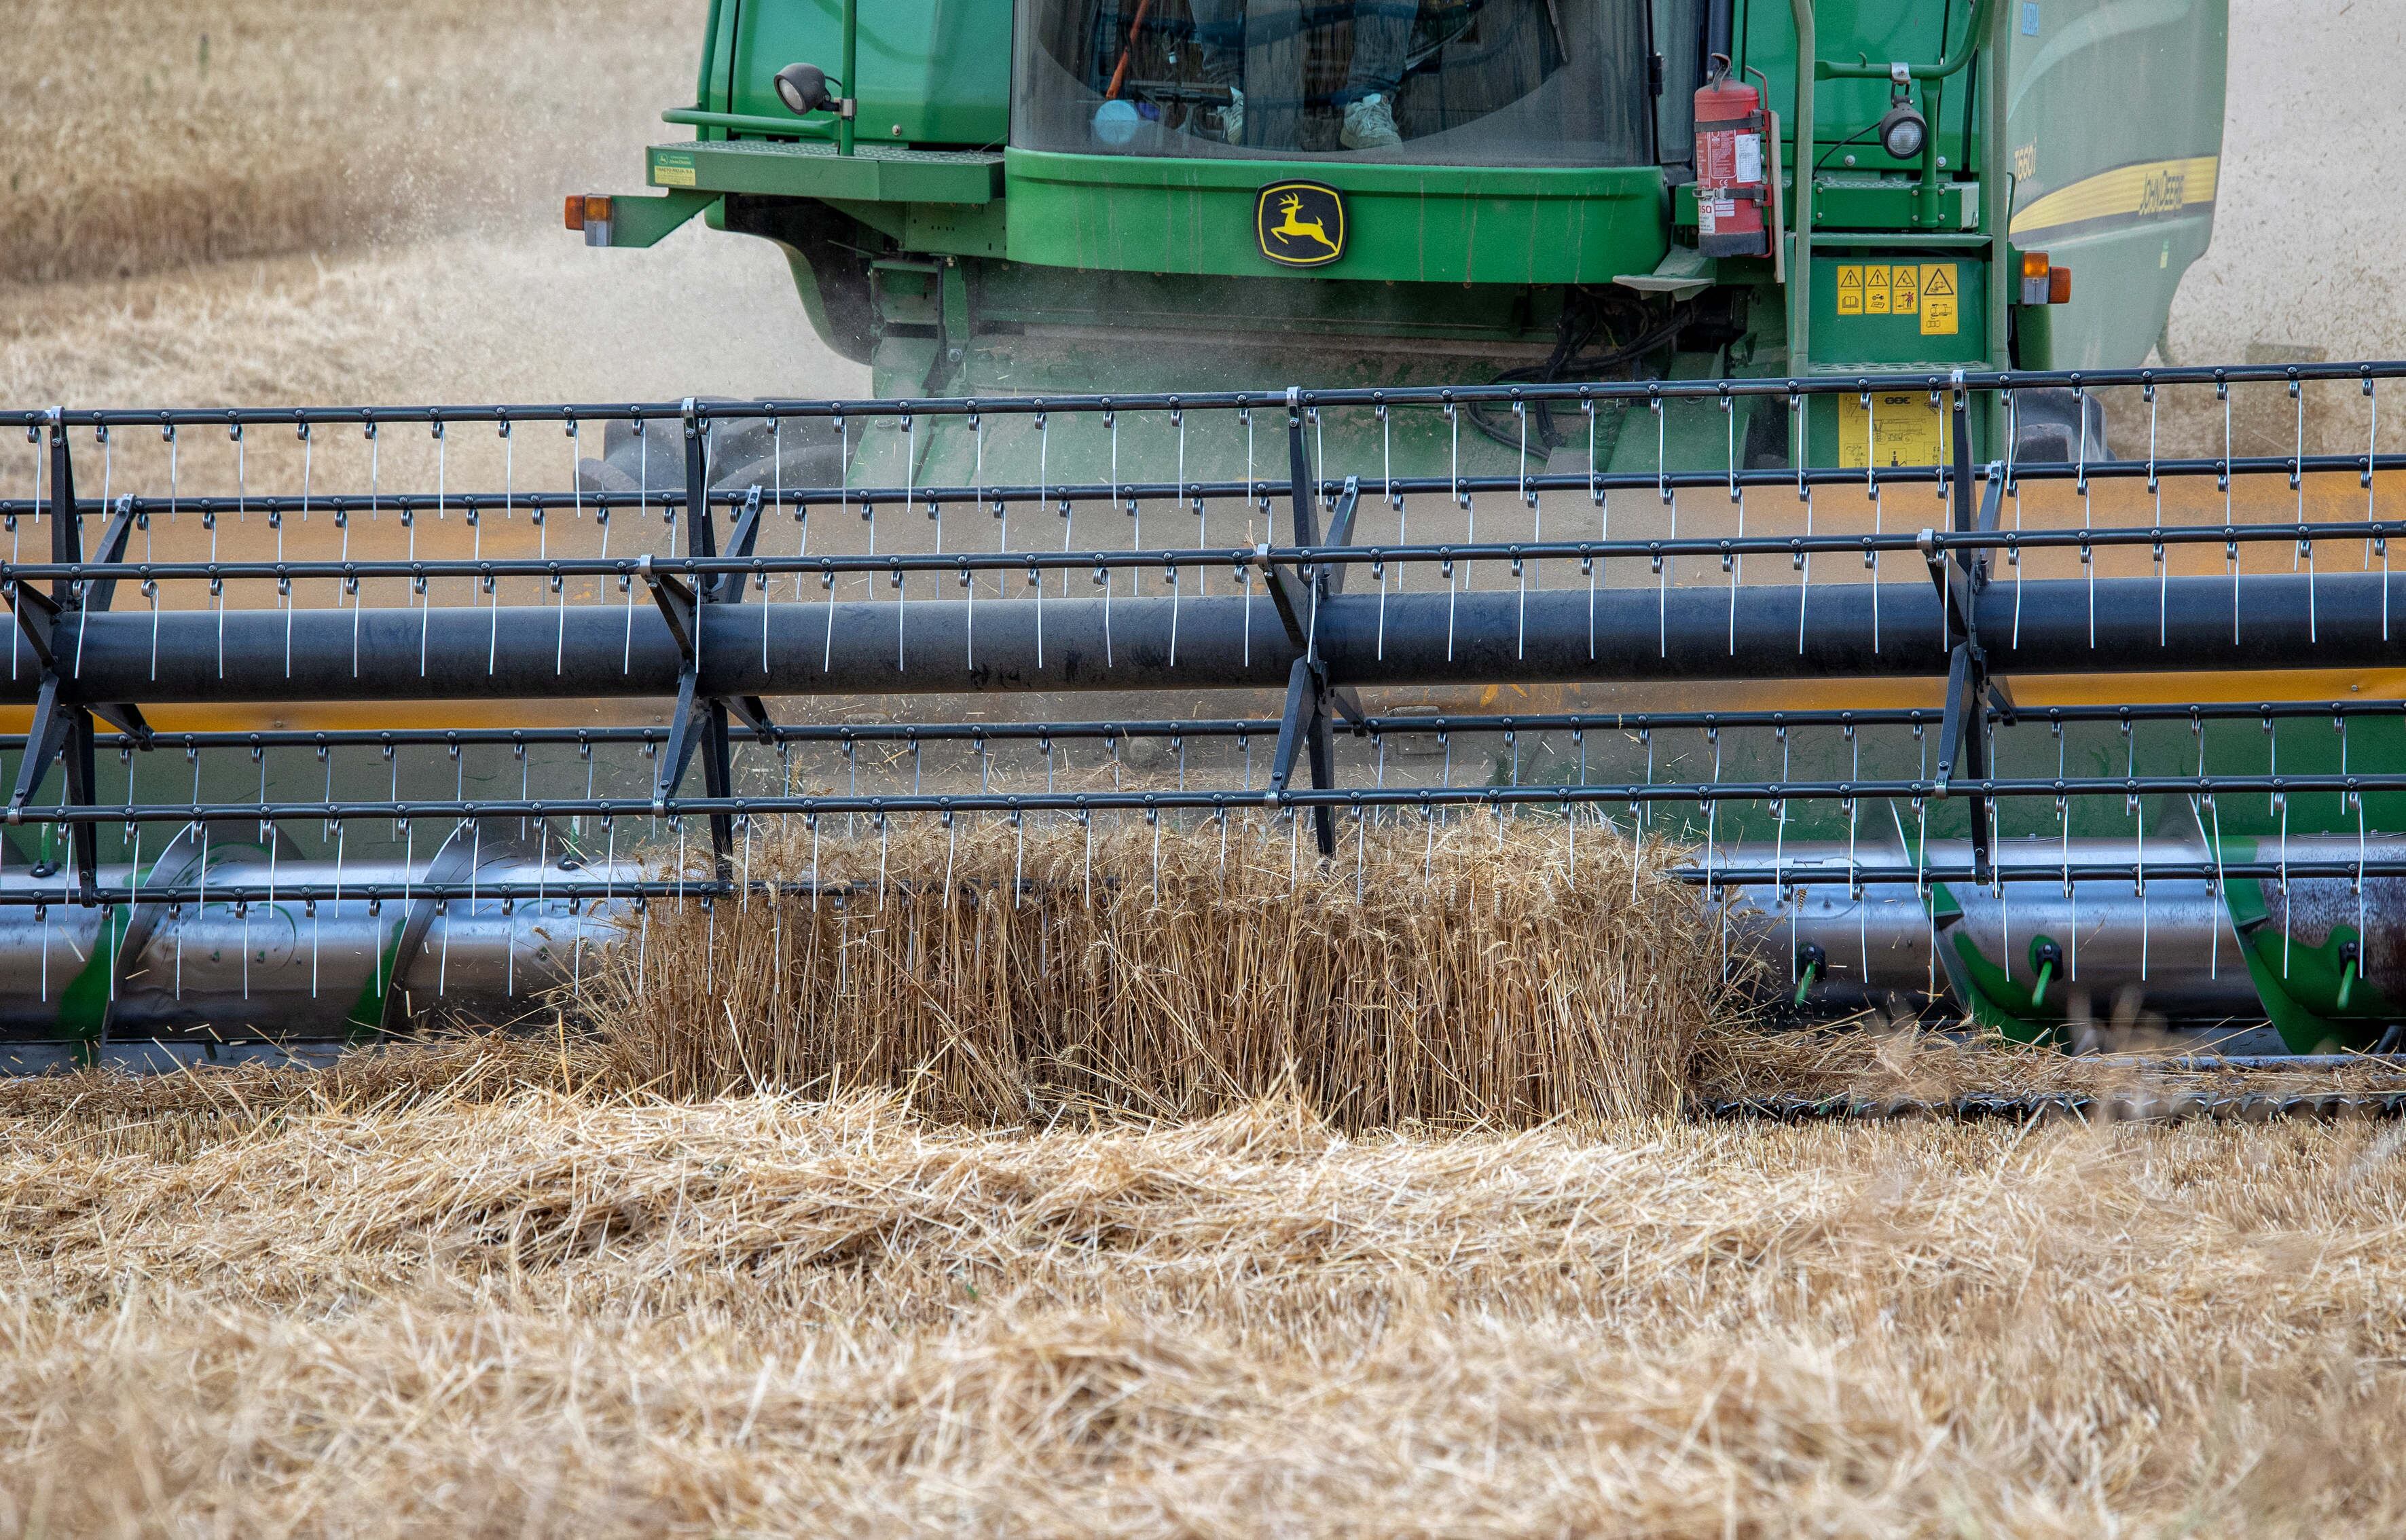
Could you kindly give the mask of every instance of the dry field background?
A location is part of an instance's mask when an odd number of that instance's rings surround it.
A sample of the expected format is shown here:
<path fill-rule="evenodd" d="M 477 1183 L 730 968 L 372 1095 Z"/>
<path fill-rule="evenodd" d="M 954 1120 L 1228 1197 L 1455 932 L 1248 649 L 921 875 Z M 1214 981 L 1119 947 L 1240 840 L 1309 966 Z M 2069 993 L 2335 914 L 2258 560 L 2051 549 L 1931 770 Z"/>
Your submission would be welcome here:
<path fill-rule="evenodd" d="M 2276 1535 L 2396 1533 L 2406 1513 L 2399 1462 L 2406 1241 L 2397 1133 L 2361 1125 L 2075 1130 L 2000 1123 L 1789 1127 L 1634 1120 L 1517 1133 L 1338 1135 L 1277 1099 L 1183 1125 L 1069 1130 L 941 1126 L 878 1095 L 812 1103 L 766 1094 L 681 1106 L 616 1097 L 581 1079 L 580 1055 L 541 1044 L 392 1060 L 307 1082 L 252 1076 L 163 1087 L 19 1082 L 0 1090 L 0 1533 L 616 1533 Z"/>
<path fill-rule="evenodd" d="M 1143 1123 L 1129 1094 L 1029 1106 L 929 1092 L 1033 1083 L 945 1066 L 941 1011 L 918 1010 L 919 1058 L 840 1060 L 871 1083 L 829 1096 L 829 1061 L 794 1053 L 757 1092 L 738 1041 L 775 1043 L 780 1012 L 826 1000 L 773 991 L 719 1041 L 688 976 L 759 938 L 687 943 L 680 1037 L 640 1003 L 598 1038 L 453 1047 L 354 1063 L 335 1074 L 0 1083 L 0 1534 L 997 1533 L 1017 1533 L 2320 1534 L 2401 1527 L 2406 1187 L 2396 1132 L 2366 1126 L 1705 1125 L 1666 1117 L 1662 1087 L 1539 1127 L 1376 1127 L 1262 1071 Z M 28 0 L 0 50 L 0 400 L 91 403 L 637 396 L 859 389 L 811 339 L 771 249 L 688 230 L 651 252 L 589 252 L 554 228 L 559 191 L 629 186 L 658 109 L 687 92 L 700 0 L 410 0 L 367 7 L 281 0 Z M 2360 183 L 2406 122 L 2376 114 L 2346 157 L 2307 109 L 2340 58 L 2375 74 L 2401 46 L 2373 0 L 2237 0 L 2222 222 L 2174 317 L 2175 355 L 2406 353 L 2392 252 L 2399 215 Z M 1716 1031 L 1693 1045 L 1691 1090 L 2069 1083 L 2102 1072 L 2010 1053 L 1966 1057 L 1902 1039 L 1781 1049 Z M 1708 956 L 1692 936 L 1617 1005 L 1620 1031 L 1687 1040 Z M 1451 1023 L 1467 1038 L 1543 994 L 1497 988 Z M 878 966 L 900 978 L 914 954 L 890 935 Z M 1505 982 L 1550 983 L 1539 952 Z"/>
<path fill-rule="evenodd" d="M 687 135 L 658 121 L 663 107 L 689 101 L 703 7 L 689 0 L 403 0 L 369 6 L 306 0 L 31 0 L 9 8 L 9 45 L 0 51 L 0 161 L 8 180 L 8 216 L 0 221 L 0 400 L 87 403 L 555 399 L 763 392 L 818 378 L 856 390 L 861 381 L 814 343 L 772 247 L 688 229 L 650 251 L 589 251 L 559 226 L 561 193 L 637 188 L 644 143 Z"/>

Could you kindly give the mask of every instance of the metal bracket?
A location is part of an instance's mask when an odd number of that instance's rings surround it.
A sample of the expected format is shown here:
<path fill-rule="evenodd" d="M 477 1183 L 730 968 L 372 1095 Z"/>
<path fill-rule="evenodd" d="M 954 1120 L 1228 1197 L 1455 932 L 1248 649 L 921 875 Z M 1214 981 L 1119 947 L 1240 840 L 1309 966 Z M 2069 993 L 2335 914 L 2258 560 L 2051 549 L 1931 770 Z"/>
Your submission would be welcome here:
<path fill-rule="evenodd" d="M 1944 797 L 1956 778 L 1981 782 L 1990 777 L 1990 709 L 1993 696 L 2001 715 L 2012 719 L 2011 696 L 2002 682 L 1991 682 L 1977 631 L 1977 594 L 1987 585 L 1988 567 L 1985 557 L 1965 546 L 1955 546 L 1948 561 L 1936 544 L 1934 532 L 1925 530 L 1919 542 L 1942 602 L 1949 649 L 1949 672 L 1940 734 L 1935 779 L 1937 795 Z M 1952 376 L 1953 483 L 1950 499 L 1953 527 L 1958 533 L 1984 532 L 1995 529 L 2002 500 L 2002 467 L 1989 465 L 1985 494 L 1976 512 L 1973 502 L 1967 394 L 1960 369 Z M 1977 882 L 1985 885 L 1992 880 L 1992 852 L 1989 798 L 1974 792 L 1968 799 L 1974 868 Z"/>
<path fill-rule="evenodd" d="M 1327 710 L 1332 693 L 1323 664 L 1300 657 L 1292 665 L 1270 778 L 1272 798 L 1287 791 L 1299 753 L 1307 756 L 1313 784 L 1316 789 L 1331 789 L 1334 785 L 1332 733 Z M 1324 804 L 1313 807 L 1316 845 L 1323 860 L 1335 856 L 1334 811 Z M 1352 703 L 1350 713 L 1360 721 L 1358 701 Z"/>
<path fill-rule="evenodd" d="M 1303 582 L 1285 567 L 1269 559 L 1270 545 L 1265 542 L 1254 548 L 1254 565 L 1264 575 L 1269 597 L 1292 644 L 1298 649 L 1310 651 L 1310 593 Z"/>
<path fill-rule="evenodd" d="M 672 573 L 656 571 L 648 554 L 637 565 L 680 653 L 679 687 L 670 737 L 659 756 L 654 789 L 655 812 L 664 812 L 698 750 L 704 750 L 705 793 L 715 799 L 732 796 L 730 713 L 763 736 L 772 735 L 775 728 L 764 701 L 757 696 L 723 696 L 705 693 L 702 679 L 703 607 L 713 603 L 741 603 L 744 590 L 744 574 L 737 571 L 704 575 L 690 586 Z M 687 400 L 688 549 L 699 558 L 719 556 L 706 487 L 701 487 L 702 435 L 692 420 L 693 402 Z M 762 510 L 761 488 L 751 487 L 730 536 L 729 558 L 748 558 L 757 544 Z M 732 817 L 723 812 L 710 814 L 713 843 L 722 881 L 731 873 Z"/>
<path fill-rule="evenodd" d="M 1330 547 L 1349 545 L 1358 508 L 1360 488 L 1358 476 L 1348 476 L 1334 508 L 1330 526 L 1324 544 Z M 1321 593 L 1331 596 L 1341 593 L 1352 563 L 1324 563 L 1317 568 Z"/>
<path fill-rule="evenodd" d="M 115 565 L 122 562 L 135 521 L 134 498 L 129 494 L 120 497 L 116 509 L 104 531 L 99 549 L 91 559 L 95 563 Z M 94 580 L 89 586 L 78 610 L 83 613 L 105 612 L 110 608 L 119 578 L 112 576 Z"/>
<path fill-rule="evenodd" d="M 639 558 L 638 569 L 664 619 L 682 657 L 682 670 L 690 671 L 697 665 L 700 643 L 697 591 L 675 574 L 655 571 L 651 555 L 647 553 Z"/>
<path fill-rule="evenodd" d="M 68 699 L 58 664 L 61 622 L 67 612 L 80 609 L 83 600 L 72 581 L 59 577 L 47 596 L 18 581 L 7 586 L 15 620 L 43 666 L 35 715 L 5 815 L 9 826 L 21 824 L 24 808 L 42 784 L 52 758 L 64 757 L 66 776 L 64 806 L 87 807 L 94 800 L 96 781 L 92 715 L 83 703 Z M 83 560 L 80 513 L 75 495 L 72 454 L 61 410 L 53 409 L 50 427 L 50 511 L 52 561 L 78 565 Z M 93 905 L 97 881 L 97 827 L 80 822 L 68 826 L 68 839 L 75 873 L 74 899 L 81 905 Z M 120 503 L 120 518 L 130 526 L 130 503 Z M 120 707 L 139 723 L 138 713 Z"/>
<path fill-rule="evenodd" d="M 18 628 L 43 671 L 51 670 L 54 660 L 54 642 L 61 607 L 57 600 L 22 582 L 10 577 L 6 583 L 6 594 Z"/>

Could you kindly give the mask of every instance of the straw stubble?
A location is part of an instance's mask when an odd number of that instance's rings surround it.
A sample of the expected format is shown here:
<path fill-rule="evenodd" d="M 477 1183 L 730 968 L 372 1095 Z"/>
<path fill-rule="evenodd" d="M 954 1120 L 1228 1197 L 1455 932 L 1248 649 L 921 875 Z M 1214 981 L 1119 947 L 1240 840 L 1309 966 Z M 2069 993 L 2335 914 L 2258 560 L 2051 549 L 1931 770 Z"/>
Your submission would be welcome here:
<path fill-rule="evenodd" d="M 637 1533 L 1432 1534 L 2288 1534 L 2394 1532 L 2405 1515 L 2399 1140 L 2372 1126 L 1701 1125 L 1649 1118 L 1507 1133 L 1337 1133 L 1289 1098 L 1182 1124 L 988 1128 L 930 1123 L 888 1092 L 818 1102 L 765 1094 L 681 1105 L 558 1090 L 556 1050 L 531 1045 L 448 1092 L 434 1067 L 156 1091 L 177 1116 L 155 1145 L 139 1126 L 140 1095 L 92 1081 L 0 1093 L 0 1533 L 610 1535 Z"/>

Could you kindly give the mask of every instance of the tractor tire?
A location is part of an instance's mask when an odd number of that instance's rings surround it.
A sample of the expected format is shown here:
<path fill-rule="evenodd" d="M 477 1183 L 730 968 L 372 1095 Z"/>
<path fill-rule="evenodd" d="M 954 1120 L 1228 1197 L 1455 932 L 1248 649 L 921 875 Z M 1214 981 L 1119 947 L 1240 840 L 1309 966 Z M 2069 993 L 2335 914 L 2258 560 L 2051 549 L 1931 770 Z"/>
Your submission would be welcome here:
<path fill-rule="evenodd" d="M 845 469 L 841 437 L 830 418 L 785 418 L 780 427 L 769 420 L 738 418 L 714 421 L 705 431 L 710 484 L 714 489 L 761 487 L 766 491 L 840 486 Z M 680 423 L 652 420 L 639 435 L 632 422 L 613 419 L 604 425 L 602 457 L 578 461 L 578 482 L 582 490 L 682 494 L 686 484 L 685 440 Z"/>
<path fill-rule="evenodd" d="M 2017 394 L 2015 454 L 2016 463 L 2073 463 L 2084 459 L 2090 463 L 2114 459 L 2108 441 L 2103 405 L 2094 393 L 2076 396 L 2068 389 L 2027 389 Z M 2086 417 L 2086 445 L 2084 454 L 2082 418 Z"/>

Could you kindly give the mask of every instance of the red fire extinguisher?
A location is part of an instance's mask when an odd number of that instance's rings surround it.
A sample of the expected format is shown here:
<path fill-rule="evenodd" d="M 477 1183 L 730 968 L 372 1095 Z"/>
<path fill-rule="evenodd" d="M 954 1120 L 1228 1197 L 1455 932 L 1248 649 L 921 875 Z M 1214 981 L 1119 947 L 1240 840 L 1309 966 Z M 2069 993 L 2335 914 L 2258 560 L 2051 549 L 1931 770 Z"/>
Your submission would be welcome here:
<path fill-rule="evenodd" d="M 1711 257 L 1761 256 L 1770 253 L 1770 240 L 1763 213 L 1767 195 L 1765 136 L 1768 120 L 1757 88 L 1731 77 L 1728 58 L 1715 54 L 1715 71 L 1694 95 L 1696 194 L 1701 251 Z"/>

